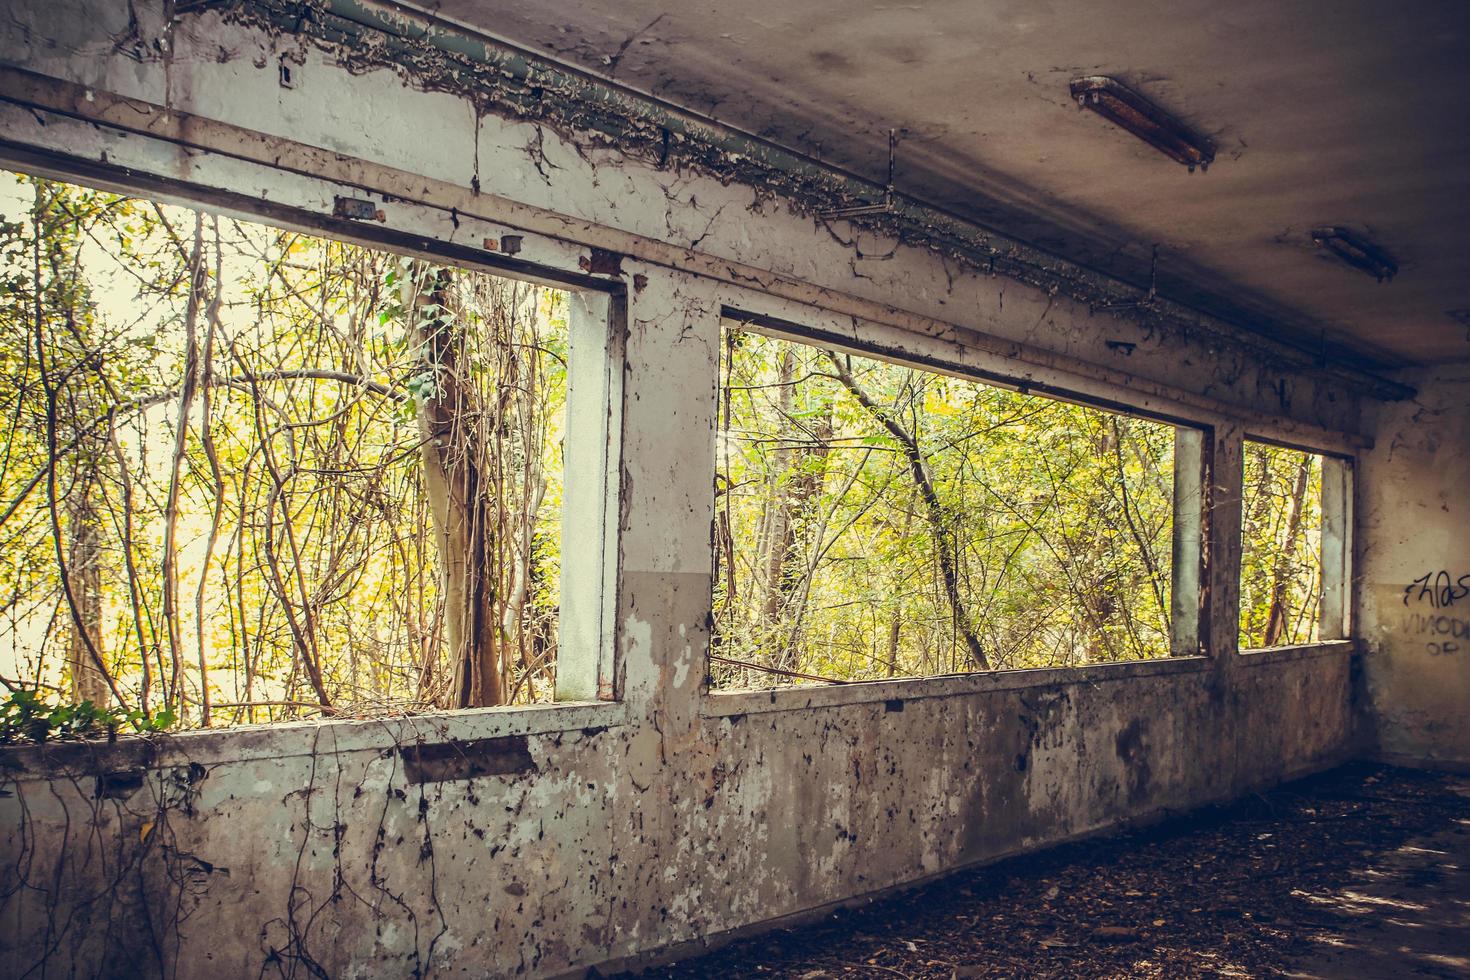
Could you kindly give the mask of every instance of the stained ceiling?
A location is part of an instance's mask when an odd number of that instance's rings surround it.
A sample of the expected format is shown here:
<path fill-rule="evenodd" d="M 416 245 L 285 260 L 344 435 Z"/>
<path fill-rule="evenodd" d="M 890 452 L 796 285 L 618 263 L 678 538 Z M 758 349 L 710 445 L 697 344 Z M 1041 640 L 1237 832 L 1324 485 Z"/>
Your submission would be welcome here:
<path fill-rule="evenodd" d="M 1299 0 L 1114 0 L 1069 4 L 1032 0 L 929 0 L 912 3 L 792 0 L 578 2 L 573 0 L 446 0 L 435 9 L 448 18 L 880 180 L 886 176 L 888 129 L 901 130 L 895 179 L 901 190 L 1065 257 L 1146 287 L 1154 245 L 1158 247 L 1158 289 L 1164 295 L 1263 331 L 1351 352 L 1362 363 L 1377 367 L 1470 360 L 1470 5 L 1461 0 L 1303 2 Z M 1193 173 L 1069 100 L 1068 81 L 1092 73 L 1116 76 L 1214 141 L 1218 157 L 1207 173 Z M 1312 228 L 1343 225 L 1381 246 L 1400 266 L 1392 282 L 1379 283 L 1313 244 Z"/>

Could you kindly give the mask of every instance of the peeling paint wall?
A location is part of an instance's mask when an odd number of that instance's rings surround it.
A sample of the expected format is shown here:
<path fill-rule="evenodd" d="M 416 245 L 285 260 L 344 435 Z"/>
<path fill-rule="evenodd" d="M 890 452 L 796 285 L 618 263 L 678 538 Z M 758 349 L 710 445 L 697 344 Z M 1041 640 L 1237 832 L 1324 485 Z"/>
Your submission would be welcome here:
<path fill-rule="evenodd" d="M 58 931 L 47 972 L 113 976 L 306 974 L 310 962 L 332 976 L 432 975 L 555 975 L 580 966 L 686 944 L 685 952 L 727 932 L 1141 818 L 1180 812 L 1340 760 L 1348 728 L 1348 657 L 1340 651 L 1238 667 L 1228 680 L 1195 663 L 1010 682 L 972 693 L 822 707 L 749 703 L 712 717 L 610 719 L 620 706 L 548 709 L 576 728 L 527 736 L 532 770 L 511 774 L 414 785 L 393 742 L 479 736 L 513 726 L 480 716 L 402 726 L 392 733 L 350 723 L 254 733 L 245 747 L 231 734 L 173 739 L 149 765 L 147 783 L 119 799 L 95 799 L 95 772 L 117 764 L 107 753 L 10 752 L 5 860 L 29 867 L 33 886 L 5 901 L 0 960 L 9 976 L 33 966 L 51 927 Z"/>
<path fill-rule="evenodd" d="M 1362 457 L 1359 526 L 1364 545 L 1360 592 L 1365 674 L 1371 707 L 1370 718 L 1378 752 L 1400 761 L 1470 766 L 1470 500 L 1470 371 L 1464 365 L 1419 373 L 1409 379 L 1419 390 L 1416 399 L 1380 407 L 1376 414 L 1375 447 Z"/>
<path fill-rule="evenodd" d="M 679 949 L 963 866 L 1236 795 L 1341 760 L 1351 745 L 1350 641 L 1243 656 L 1234 650 L 1241 440 L 1247 432 L 1344 452 L 1357 445 L 1359 395 L 1332 378 L 1300 374 L 1216 339 L 1157 329 L 868 231 L 829 225 L 759 188 L 625 154 L 600 142 L 486 112 L 454 93 L 419 90 L 390 70 L 349 73 L 325 50 L 198 13 L 170 25 L 152 3 L 20 0 L 0 28 L 0 156 L 347 235 L 355 229 L 329 220 L 334 195 L 371 196 L 387 219 L 370 235 L 480 249 L 484 240 L 523 234 L 525 271 L 585 283 L 591 246 L 620 252 L 625 315 L 616 631 L 618 702 L 469 712 L 386 722 L 333 722 L 180 736 L 147 743 L 0 751 L 0 863 L 17 885 L 0 894 L 0 973 L 17 976 L 47 958 L 47 973 L 89 975 L 553 975 Z M 719 696 L 703 692 L 710 606 L 713 431 L 719 315 L 727 305 L 971 369 L 1191 420 L 1213 429 L 1206 658 Z M 1118 337 L 1137 345 L 1127 357 L 1105 344 Z M 279 84 L 282 58 L 293 66 L 291 88 Z M 461 748 L 480 769 L 455 769 Z"/>

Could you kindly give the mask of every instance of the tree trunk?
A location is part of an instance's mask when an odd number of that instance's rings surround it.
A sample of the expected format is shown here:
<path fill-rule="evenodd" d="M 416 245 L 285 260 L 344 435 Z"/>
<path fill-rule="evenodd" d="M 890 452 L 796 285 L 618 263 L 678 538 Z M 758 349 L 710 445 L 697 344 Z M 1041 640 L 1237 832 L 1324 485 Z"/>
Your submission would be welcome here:
<path fill-rule="evenodd" d="M 811 421 L 807 433 L 814 444 L 798 451 L 788 489 L 788 506 L 790 517 L 790 542 L 779 585 L 786 629 L 780 640 L 783 665 L 796 666 L 809 593 L 806 571 L 814 551 L 820 544 L 818 532 L 822 524 L 814 516 L 825 484 L 827 462 L 833 430 L 831 405 L 827 404 Z"/>
<path fill-rule="evenodd" d="M 67 573 L 78 613 L 66 648 L 73 703 L 88 701 L 100 708 L 110 703 L 109 687 L 94 658 L 104 656 L 102 618 L 102 557 L 100 521 L 92 500 L 93 479 L 86 479 L 85 484 L 73 487 L 68 502 L 68 521 L 71 532 Z"/>
<path fill-rule="evenodd" d="M 897 675 L 903 623 L 903 612 L 901 604 L 895 603 L 890 619 L 887 652 L 887 676 L 892 677 Z M 914 515 L 914 491 L 911 490 L 909 499 L 905 506 L 904 519 L 898 535 L 900 541 L 906 543 Z M 895 589 L 900 588 L 900 583 L 895 582 Z"/>
<path fill-rule="evenodd" d="M 458 322 L 452 272 L 420 261 L 409 261 L 404 269 L 407 317 L 413 341 L 420 346 L 425 370 L 433 376 L 432 384 L 418 400 L 418 420 L 423 440 L 422 455 L 426 494 L 438 544 L 443 580 L 446 635 L 454 671 L 448 706 L 459 707 L 502 705 L 505 695 L 500 666 L 500 625 L 495 614 L 495 502 L 486 498 L 483 473 L 487 437 L 476 393 L 462 364 L 463 334 Z"/>
<path fill-rule="evenodd" d="M 762 621 L 771 644 L 771 665 L 782 669 L 797 668 L 805 592 L 797 588 L 803 579 L 804 553 L 810 545 L 810 511 L 825 479 L 825 461 L 832 432 L 830 405 L 814 418 L 803 413 L 801 422 L 796 422 L 796 355 L 789 346 L 782 350 L 778 370 L 780 426 L 778 437 L 785 443 L 802 442 L 800 447 L 780 443 L 774 452 L 775 466 L 767 508 L 767 534 L 764 553 Z"/>
<path fill-rule="evenodd" d="M 1299 466 L 1291 502 L 1284 546 L 1272 572 L 1271 598 L 1264 642 L 1267 647 L 1278 645 L 1286 633 L 1287 621 L 1287 607 L 1288 573 L 1300 535 L 1306 492 L 1310 476 L 1311 458 L 1307 456 Z"/>
<path fill-rule="evenodd" d="M 779 441 L 772 455 L 774 464 L 766 510 L 764 550 L 763 598 L 761 616 L 763 625 L 769 628 L 775 624 L 780 615 L 785 596 L 783 585 L 786 576 L 784 572 L 792 542 L 792 527 L 791 466 L 794 451 Z M 787 347 L 781 350 L 778 381 L 778 407 L 782 417 L 777 437 L 784 440 L 788 436 L 789 420 L 794 407 L 794 353 Z"/>
<path fill-rule="evenodd" d="M 184 665 L 180 619 L 177 550 L 177 531 L 184 470 L 186 461 L 191 409 L 197 389 L 198 369 L 197 323 L 201 305 L 203 286 L 203 216 L 196 212 L 192 248 L 187 259 L 188 292 L 185 316 L 185 357 L 177 407 L 176 430 L 164 516 L 164 532 L 162 560 L 162 616 L 166 625 L 170 658 L 170 676 L 165 690 L 168 706 L 176 706 L 182 718 L 186 702 L 184 683 Z"/>
<path fill-rule="evenodd" d="M 989 659 L 971 623 L 959 589 L 956 547 L 951 524 L 927 471 L 922 453 L 914 437 L 885 410 L 875 402 L 859 384 L 834 351 L 826 351 L 827 355 L 836 372 L 836 377 L 861 405 L 899 442 L 925 506 L 938 557 L 944 590 L 960 633 L 974 667 L 980 670 L 990 670 Z"/>
<path fill-rule="evenodd" d="M 65 373 L 97 361 L 77 318 L 79 299 L 85 298 L 69 274 L 75 245 L 66 226 L 71 223 L 53 212 L 53 205 L 62 193 L 47 181 L 36 180 L 31 218 L 35 365 L 45 404 L 45 445 L 48 461 L 44 468 L 49 524 L 63 600 L 71 626 L 65 649 L 73 703 L 88 701 L 99 707 L 127 705 L 107 669 L 102 646 L 103 629 L 102 522 L 96 506 L 101 453 L 96 451 L 95 439 L 87 441 L 86 452 L 79 452 L 71 486 L 65 496 L 68 541 L 60 520 L 62 496 L 58 491 L 58 464 L 61 456 L 58 425 L 89 415 L 96 391 L 84 382 L 63 393 L 68 384 L 64 374 L 59 383 L 53 380 L 54 358 L 69 338 L 77 344 Z M 48 314 L 60 316 L 65 328 L 59 339 L 49 326 Z M 51 274 L 49 282 L 42 277 L 43 256 Z M 74 440 L 80 447 L 83 433 Z"/>

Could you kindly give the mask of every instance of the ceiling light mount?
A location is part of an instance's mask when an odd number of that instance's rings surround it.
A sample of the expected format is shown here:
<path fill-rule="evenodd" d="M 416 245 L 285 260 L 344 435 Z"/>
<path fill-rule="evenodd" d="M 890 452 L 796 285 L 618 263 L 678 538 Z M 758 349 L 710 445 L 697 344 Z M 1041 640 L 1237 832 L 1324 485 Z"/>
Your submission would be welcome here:
<path fill-rule="evenodd" d="M 1380 282 L 1391 281 L 1398 272 L 1398 266 L 1394 259 L 1379 246 L 1348 228 L 1331 226 L 1314 229 L 1310 234 L 1315 244 L 1330 251 L 1345 263 L 1375 277 Z"/>
<path fill-rule="evenodd" d="M 1081 109 L 1089 109 L 1152 146 L 1169 157 L 1186 166 L 1191 174 L 1197 168 L 1206 171 L 1216 155 L 1209 139 L 1197 133 L 1187 125 L 1115 78 L 1098 75 L 1075 78 L 1070 82 L 1070 93 Z"/>
<path fill-rule="evenodd" d="M 1158 297 L 1157 284 L 1157 275 L 1159 252 L 1159 245 L 1155 242 L 1152 246 L 1150 272 L 1150 284 L 1146 293 L 1141 297 L 1134 299 L 1111 302 L 1098 305 L 1093 309 L 1110 310 L 1132 309 L 1151 310 L 1155 305 Z"/>
<path fill-rule="evenodd" d="M 882 201 L 878 203 L 858 205 L 827 210 L 820 212 L 821 217 L 828 219 L 846 219 L 895 213 L 898 209 L 896 200 L 895 177 L 896 150 L 899 138 L 899 130 L 890 129 L 888 135 L 888 165 L 887 178 Z"/>

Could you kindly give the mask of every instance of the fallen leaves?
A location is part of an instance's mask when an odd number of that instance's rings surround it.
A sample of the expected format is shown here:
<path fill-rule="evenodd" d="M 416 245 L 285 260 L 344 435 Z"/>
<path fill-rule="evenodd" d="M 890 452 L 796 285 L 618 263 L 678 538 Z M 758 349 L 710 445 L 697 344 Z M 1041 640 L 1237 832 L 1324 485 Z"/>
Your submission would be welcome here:
<path fill-rule="evenodd" d="M 806 980 L 847 980 L 897 976 L 918 980 L 972 980 L 976 978 L 1165 978 L 1208 975 L 1244 977 L 1278 975 L 1292 957 L 1321 935 L 1350 935 L 1351 927 L 1312 901 L 1363 870 L 1362 850 L 1378 855 L 1431 828 L 1470 818 L 1470 800 L 1451 792 L 1434 774 L 1359 765 L 1342 769 L 1222 808 L 1201 812 L 1151 829 L 1077 843 L 970 872 L 833 917 L 825 925 L 771 934 L 705 957 L 643 974 L 651 978 L 778 976 Z"/>

